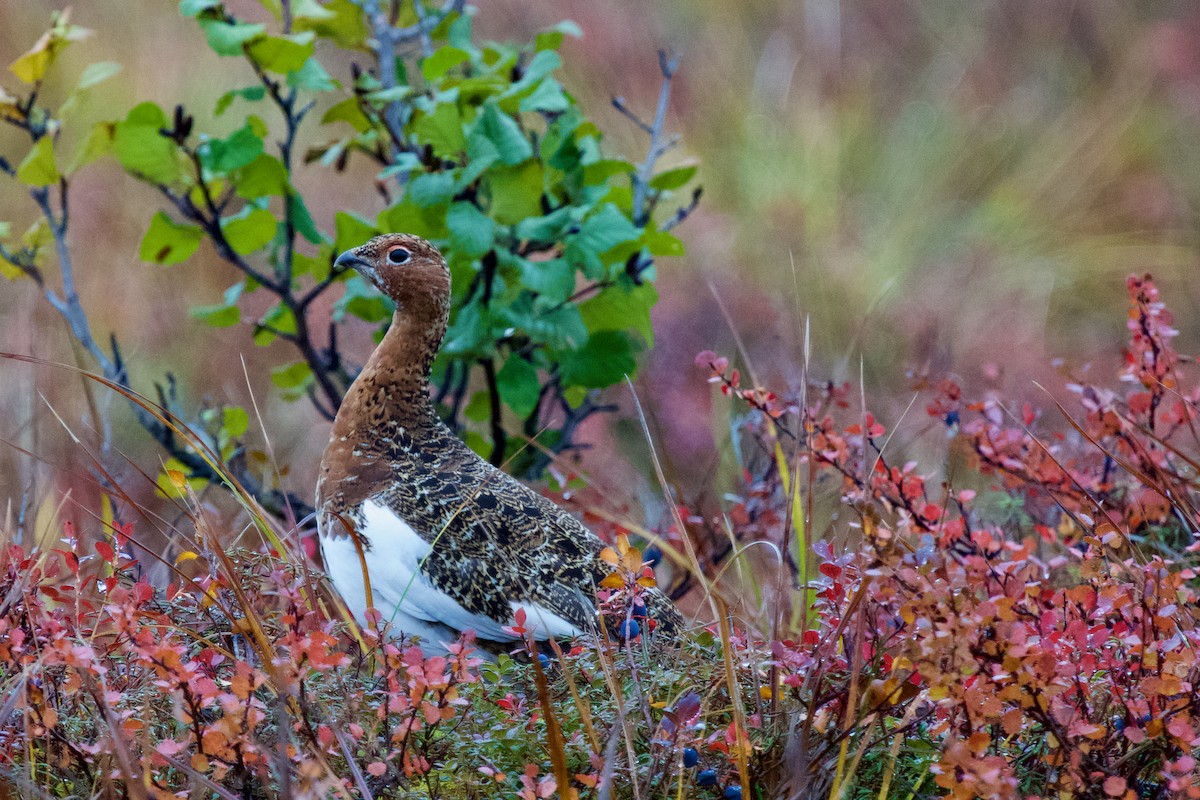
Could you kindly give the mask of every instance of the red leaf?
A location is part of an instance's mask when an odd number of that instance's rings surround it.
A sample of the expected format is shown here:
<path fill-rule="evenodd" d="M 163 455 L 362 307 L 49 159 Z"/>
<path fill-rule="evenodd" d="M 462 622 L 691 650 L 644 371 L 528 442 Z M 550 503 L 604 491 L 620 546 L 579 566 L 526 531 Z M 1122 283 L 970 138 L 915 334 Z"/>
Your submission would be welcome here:
<path fill-rule="evenodd" d="M 116 554 L 111 544 L 106 541 L 102 540 L 95 542 L 94 548 L 103 560 L 109 563 L 114 563 Z"/>

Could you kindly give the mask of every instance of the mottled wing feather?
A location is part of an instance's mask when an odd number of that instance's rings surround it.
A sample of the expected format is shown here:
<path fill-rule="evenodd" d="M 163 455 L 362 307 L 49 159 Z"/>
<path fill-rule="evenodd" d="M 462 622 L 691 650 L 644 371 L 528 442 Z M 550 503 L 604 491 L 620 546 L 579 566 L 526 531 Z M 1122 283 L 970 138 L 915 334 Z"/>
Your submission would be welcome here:
<path fill-rule="evenodd" d="M 395 476 L 375 498 L 427 537 L 433 548 L 421 567 L 430 580 L 467 609 L 506 623 L 512 617 L 512 602 L 533 602 L 555 611 L 583 631 L 595 624 L 592 606 L 577 590 L 581 587 L 591 592 L 602 576 L 596 554 L 602 545 L 597 537 L 557 506 L 482 460 L 446 430 L 444 438 L 427 444 L 424 452 L 441 452 L 437 463 L 420 457 L 397 460 Z"/>

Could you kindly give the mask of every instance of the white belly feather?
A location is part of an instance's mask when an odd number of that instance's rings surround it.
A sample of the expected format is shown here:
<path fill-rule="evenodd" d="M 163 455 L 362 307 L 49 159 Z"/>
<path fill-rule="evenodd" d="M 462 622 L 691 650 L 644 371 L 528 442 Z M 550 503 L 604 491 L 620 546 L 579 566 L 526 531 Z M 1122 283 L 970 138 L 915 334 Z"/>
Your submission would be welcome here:
<path fill-rule="evenodd" d="M 457 638 L 457 631 L 473 629 L 480 638 L 496 641 L 512 641 L 517 638 L 503 630 L 504 625 L 515 625 L 515 617 L 501 623 L 486 616 L 468 611 L 448 594 L 437 587 L 420 570 L 420 564 L 430 551 L 430 545 L 387 506 L 370 500 L 362 505 L 363 519 L 359 532 L 371 545 L 364 553 L 375 605 L 384 619 L 392 623 L 396 631 L 421 637 L 423 649 L 444 652 L 445 644 Z M 320 539 L 326 570 L 351 611 L 360 622 L 365 622 L 366 597 L 362 569 L 357 549 L 349 536 L 330 537 L 322 535 Z M 510 605 L 514 613 L 522 608 L 526 613 L 525 627 L 538 639 L 580 636 L 583 632 L 555 612 L 533 603 L 512 601 Z"/>

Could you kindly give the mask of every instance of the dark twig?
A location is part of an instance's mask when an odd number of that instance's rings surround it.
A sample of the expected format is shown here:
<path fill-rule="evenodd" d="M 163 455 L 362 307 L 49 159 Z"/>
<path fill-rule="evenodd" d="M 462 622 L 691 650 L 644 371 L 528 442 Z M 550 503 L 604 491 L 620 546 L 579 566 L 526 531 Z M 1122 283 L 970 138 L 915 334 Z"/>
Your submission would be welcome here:
<path fill-rule="evenodd" d="M 506 447 L 506 435 L 502 421 L 501 399 L 499 392 L 494 361 L 490 358 L 479 360 L 484 372 L 489 403 L 489 418 L 492 441 L 492 448 L 489 460 L 493 465 L 500 466 L 504 463 Z"/>

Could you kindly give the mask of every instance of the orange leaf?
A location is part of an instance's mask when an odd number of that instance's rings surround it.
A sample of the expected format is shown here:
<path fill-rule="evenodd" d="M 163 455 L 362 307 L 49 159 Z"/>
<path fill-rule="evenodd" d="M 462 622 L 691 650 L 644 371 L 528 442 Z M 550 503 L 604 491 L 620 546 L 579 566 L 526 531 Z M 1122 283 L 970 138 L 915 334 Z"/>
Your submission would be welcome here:
<path fill-rule="evenodd" d="M 600 588 L 617 589 L 622 589 L 625 585 L 625 581 L 619 573 L 613 571 L 600 582 Z"/>

